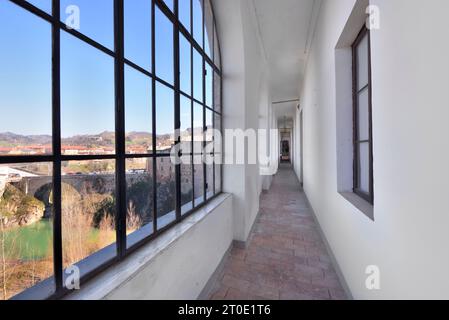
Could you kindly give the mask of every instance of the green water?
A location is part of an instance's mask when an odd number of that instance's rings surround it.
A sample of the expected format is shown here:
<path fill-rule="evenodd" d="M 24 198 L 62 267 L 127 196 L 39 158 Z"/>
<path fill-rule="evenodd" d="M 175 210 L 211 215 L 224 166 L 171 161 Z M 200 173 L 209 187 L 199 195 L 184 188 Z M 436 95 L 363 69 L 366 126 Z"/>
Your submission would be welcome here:
<path fill-rule="evenodd" d="M 52 254 L 52 224 L 50 220 L 43 220 L 28 226 L 13 229 L 5 231 L 6 247 L 7 253 L 10 257 L 25 260 L 33 260 L 42 259 Z"/>
<path fill-rule="evenodd" d="M 6 255 L 12 259 L 29 260 L 38 260 L 43 259 L 52 255 L 52 242 L 53 226 L 51 220 L 43 220 L 28 226 L 20 227 L 5 231 L 6 249 Z M 89 237 L 89 241 L 96 242 L 99 236 L 100 232 L 98 229 L 92 228 Z"/>

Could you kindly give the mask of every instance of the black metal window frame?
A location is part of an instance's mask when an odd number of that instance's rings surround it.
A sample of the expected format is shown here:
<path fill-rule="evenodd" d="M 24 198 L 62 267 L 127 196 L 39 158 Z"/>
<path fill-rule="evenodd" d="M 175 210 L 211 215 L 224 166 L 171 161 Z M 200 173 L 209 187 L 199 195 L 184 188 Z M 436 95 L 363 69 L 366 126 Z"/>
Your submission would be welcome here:
<path fill-rule="evenodd" d="M 69 28 L 60 19 L 60 0 L 52 0 L 52 15 L 23 0 L 7 0 L 43 19 L 52 25 L 52 155 L 24 155 L 0 156 L 0 164 L 40 163 L 47 162 L 53 164 L 53 266 L 54 276 L 18 294 L 12 299 L 58 299 L 71 292 L 64 285 L 64 275 L 62 245 L 61 164 L 66 161 L 101 160 L 115 160 L 116 168 L 116 214 L 115 218 L 116 228 L 116 256 L 98 266 L 92 261 L 93 268 L 89 273 L 81 275 L 81 285 L 121 260 L 142 246 L 148 243 L 192 214 L 222 193 L 222 165 L 213 163 L 213 196 L 208 195 L 206 163 L 203 163 L 203 201 L 195 206 L 193 157 L 194 135 L 192 130 L 191 138 L 192 180 L 192 209 L 185 213 L 181 213 L 181 164 L 175 165 L 176 207 L 176 220 L 160 229 L 157 223 L 157 170 L 156 161 L 152 161 L 153 165 L 153 233 L 127 249 L 126 220 L 126 160 L 140 158 L 170 158 L 170 153 L 156 153 L 156 84 L 159 83 L 173 90 L 175 107 L 174 127 L 177 132 L 180 128 L 180 96 L 187 97 L 191 102 L 191 128 L 193 129 L 194 104 L 202 105 L 203 113 L 203 137 L 206 130 L 206 110 L 212 111 L 214 128 L 221 131 L 222 117 L 222 91 L 221 54 L 213 7 L 210 1 L 210 8 L 214 30 L 210 30 L 213 40 L 210 44 L 210 57 L 205 51 L 206 19 L 205 0 L 173 0 L 174 5 L 173 12 L 163 0 L 146 0 L 151 2 L 151 14 L 152 22 L 151 35 L 152 73 L 124 57 L 124 0 L 112 0 L 114 5 L 114 51 L 108 48 L 84 34 Z M 106 54 L 114 59 L 115 93 L 115 142 L 116 152 L 112 155 L 64 155 L 61 151 L 61 80 L 60 76 L 61 50 L 60 40 L 61 30 L 73 36 Z M 152 84 L 152 102 L 153 152 L 146 154 L 127 154 L 125 143 L 125 65 L 151 78 Z M 158 7 L 173 25 L 174 85 L 156 76 L 155 41 L 155 13 Z M 191 92 L 183 92 L 180 88 L 180 33 L 188 40 L 190 46 Z M 202 76 L 203 102 L 194 98 L 194 73 L 193 54 L 194 50 L 201 54 L 202 60 Z M 201 1 L 203 12 L 203 37 L 201 45 L 193 37 L 193 1 Z M 178 1 L 190 1 L 190 30 L 186 29 L 179 19 L 179 8 Z M 214 74 L 212 78 L 212 107 L 206 104 L 206 62 L 212 69 Z M 215 101 L 215 75 L 219 77 L 220 101 Z M 220 165 L 220 189 L 216 190 L 216 165 Z M 222 150 L 214 150 L 214 156 L 221 154 Z M 215 123 L 216 116 L 220 116 L 220 123 Z M 96 252 L 90 258 L 98 259 Z M 219 59 L 219 65 L 215 63 L 215 58 Z M 180 137 L 174 145 L 181 143 Z M 219 104 L 220 110 L 213 109 Z M 207 146 L 204 138 L 203 147 Z"/>
<path fill-rule="evenodd" d="M 353 192 L 371 204 L 375 203 L 374 202 L 373 155 L 373 144 L 372 121 L 372 91 L 371 68 L 371 41 L 370 30 L 364 25 L 357 37 L 352 46 L 353 84 L 353 150 L 354 154 L 353 161 Z M 369 136 L 367 140 L 361 140 L 359 132 L 359 116 L 358 111 L 359 107 L 358 96 L 366 90 L 368 90 L 368 113 L 369 119 L 368 123 L 369 127 Z M 361 42 L 367 36 L 368 46 L 367 58 L 368 64 L 368 84 L 359 89 L 358 86 L 358 75 L 359 71 L 358 56 L 357 50 Z M 360 169 L 360 145 L 367 142 L 369 146 L 369 170 L 368 174 L 369 180 L 369 193 L 363 191 L 360 185 L 360 178 L 361 174 Z"/>

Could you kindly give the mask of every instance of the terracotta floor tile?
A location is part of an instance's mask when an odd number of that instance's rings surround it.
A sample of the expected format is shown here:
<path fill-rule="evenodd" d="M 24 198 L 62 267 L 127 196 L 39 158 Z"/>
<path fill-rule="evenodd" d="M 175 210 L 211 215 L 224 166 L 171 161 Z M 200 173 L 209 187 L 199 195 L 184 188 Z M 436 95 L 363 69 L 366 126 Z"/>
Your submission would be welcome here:
<path fill-rule="evenodd" d="M 249 239 L 247 249 L 233 248 L 230 255 L 210 297 L 212 299 L 239 300 L 262 300 L 267 299 L 304 300 L 327 299 L 343 300 L 347 298 L 333 267 L 329 256 L 322 240 L 307 200 L 291 167 L 283 164 L 274 179 L 270 191 L 262 193 L 261 197 L 259 218 Z"/>

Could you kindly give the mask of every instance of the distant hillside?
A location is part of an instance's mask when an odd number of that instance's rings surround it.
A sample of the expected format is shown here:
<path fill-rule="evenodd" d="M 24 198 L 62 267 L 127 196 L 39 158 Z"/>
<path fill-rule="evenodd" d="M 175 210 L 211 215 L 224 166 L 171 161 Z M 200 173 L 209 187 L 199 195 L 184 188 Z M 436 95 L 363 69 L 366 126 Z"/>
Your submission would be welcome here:
<path fill-rule="evenodd" d="M 62 138 L 62 145 L 73 145 L 77 146 L 79 145 L 84 146 L 88 145 L 97 146 L 110 146 L 114 145 L 115 141 L 115 133 L 111 132 L 104 132 L 99 134 L 93 135 L 79 135 L 67 138 Z"/>
<path fill-rule="evenodd" d="M 52 144 L 52 137 L 49 135 L 20 135 L 9 132 L 0 133 L 0 147 L 11 147 L 23 145 L 23 146 L 36 145 L 48 145 Z M 90 145 L 95 146 L 111 146 L 115 144 L 115 133 L 106 131 L 99 134 L 91 135 L 79 135 L 67 138 L 63 138 L 62 141 L 63 145 L 82 146 Z M 152 134 L 148 132 L 129 132 L 126 137 L 127 143 L 131 143 L 136 145 L 149 143 L 147 141 L 152 139 Z M 169 135 L 160 135 L 157 137 L 164 139 L 169 137 Z M 182 134 L 185 134 L 191 130 L 188 130 Z"/>
<path fill-rule="evenodd" d="M 0 133 L 0 146 L 9 147 L 7 146 L 26 145 L 40 145 L 51 144 L 52 140 L 51 135 L 31 135 L 27 136 L 19 135 L 9 132 L 4 133 Z"/>

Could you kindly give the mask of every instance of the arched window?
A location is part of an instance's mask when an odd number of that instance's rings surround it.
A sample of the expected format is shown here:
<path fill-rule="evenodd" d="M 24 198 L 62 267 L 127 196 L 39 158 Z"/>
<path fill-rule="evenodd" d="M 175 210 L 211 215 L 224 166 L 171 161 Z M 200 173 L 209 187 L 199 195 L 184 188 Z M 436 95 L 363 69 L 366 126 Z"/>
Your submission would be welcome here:
<path fill-rule="evenodd" d="M 221 165 L 202 161 L 204 157 L 221 158 L 221 147 L 215 144 L 210 129 L 221 129 L 221 69 L 219 45 L 212 5 L 209 0 L 52 0 L 6 1 L 0 1 L 0 68 L 2 75 L 0 82 L 0 240 L 0 282 L 2 290 L 0 299 L 61 297 L 71 289 L 79 272 L 81 282 L 125 257 L 144 243 L 150 241 L 194 211 L 221 192 Z"/>

